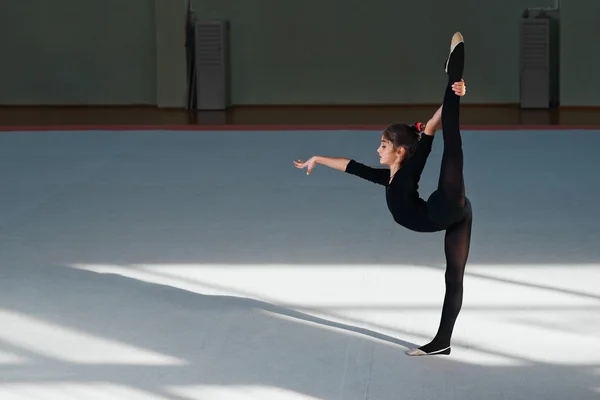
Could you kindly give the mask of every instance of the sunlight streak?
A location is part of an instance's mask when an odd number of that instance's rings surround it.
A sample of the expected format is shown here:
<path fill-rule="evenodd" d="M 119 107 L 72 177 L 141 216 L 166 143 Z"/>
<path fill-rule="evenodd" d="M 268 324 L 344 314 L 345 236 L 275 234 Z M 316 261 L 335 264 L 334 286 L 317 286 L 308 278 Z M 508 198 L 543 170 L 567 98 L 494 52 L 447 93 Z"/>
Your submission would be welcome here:
<path fill-rule="evenodd" d="M 200 385 L 196 386 L 191 386 L 171 387 L 167 389 L 171 393 L 191 399 L 214 400 L 221 400 L 225 399 L 230 400 L 321 400 L 321 399 L 281 388 L 262 386 L 254 386 L 232 385 L 225 386 L 209 385 Z"/>
<path fill-rule="evenodd" d="M 43 356 L 74 363 L 91 364 L 100 364 L 104 363 L 130 365 L 184 365 L 183 361 L 173 357 L 102 338 L 95 337 L 88 333 L 77 332 L 72 329 L 60 326 L 7 310 L 0 310 L 0 339 L 25 349 L 31 352 L 36 352 Z"/>
<path fill-rule="evenodd" d="M 406 265 L 226 265 L 204 264 L 178 265 L 144 265 L 75 265 L 71 267 L 95 272 L 116 274 L 143 281 L 170 286 L 205 295 L 247 298 L 298 311 L 324 319 L 367 329 L 389 336 L 416 343 L 427 342 L 437 329 L 444 290 L 443 268 Z M 587 365 L 600 361 L 600 344 L 595 338 L 594 332 L 600 331 L 600 320 L 585 319 L 586 308 L 600 306 L 600 289 L 588 283 L 600 281 L 600 267 L 595 265 L 569 266 L 502 266 L 470 265 L 466 276 L 463 308 L 454 333 L 453 358 L 469 363 L 492 365 L 512 365 L 526 362 L 539 362 L 570 365 Z M 571 348 L 569 352 L 554 351 L 565 346 Z M 584 320 L 587 329 L 577 329 Z M 566 325 L 574 329 L 562 329 Z"/>
<path fill-rule="evenodd" d="M 0 383 L 0 399 L 5 400 L 43 400 L 47 399 L 66 400 L 104 400 L 108 399 L 115 400 L 167 400 L 167 398 L 130 387 L 112 384 L 90 382 L 82 383 L 75 383 L 63 382 L 59 383 L 49 382 L 44 383 L 18 383 L 12 384 Z"/>
<path fill-rule="evenodd" d="M 192 291 L 201 288 L 204 294 L 226 295 L 247 293 L 250 297 L 301 304 L 307 308 L 310 304 L 333 306 L 348 304 L 370 291 L 368 305 L 375 308 L 382 304 L 389 304 L 390 295 L 401 303 L 406 300 L 412 303 L 439 305 L 439 294 L 444 288 L 442 267 L 435 268 L 406 265 L 355 265 L 349 266 L 327 265 L 271 265 L 165 264 L 106 265 L 96 264 L 72 264 L 74 268 L 100 273 L 112 273 L 153 283 L 164 284 Z M 506 305 L 535 306 L 600 305 L 600 288 L 593 283 L 600 280 L 600 265 L 565 266 L 563 270 L 557 266 L 509 267 L 478 265 L 470 265 L 464 279 L 471 284 L 465 294 L 473 297 L 477 305 L 487 304 L 491 306 Z M 407 282 L 427 282 L 427 285 L 407 286 Z M 532 269 L 537 273 L 534 277 Z M 506 295 L 510 288 L 510 296 Z M 510 278 L 512 282 L 504 280 Z"/>
<path fill-rule="evenodd" d="M 22 357 L 7 352 L 1 351 L 0 352 L 0 365 L 11 365 L 26 364 L 27 360 Z"/>

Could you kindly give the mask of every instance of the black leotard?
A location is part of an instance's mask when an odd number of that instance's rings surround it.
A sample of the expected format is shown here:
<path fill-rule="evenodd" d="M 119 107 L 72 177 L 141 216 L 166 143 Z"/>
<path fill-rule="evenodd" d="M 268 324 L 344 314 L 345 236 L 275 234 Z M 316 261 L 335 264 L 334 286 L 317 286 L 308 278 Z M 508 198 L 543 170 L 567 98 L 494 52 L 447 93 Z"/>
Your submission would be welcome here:
<path fill-rule="evenodd" d="M 431 151 L 434 137 L 422 134 L 415 152 L 408 160 L 396 173 L 390 184 L 390 170 L 386 168 L 373 168 L 353 160 L 348 163 L 345 172 L 386 187 L 386 200 L 388 208 L 395 221 L 406 228 L 418 232 L 435 232 L 443 230 L 448 227 L 443 224 L 433 221 L 428 214 L 428 208 L 427 201 L 420 197 L 418 190 L 419 181 L 427 159 Z"/>

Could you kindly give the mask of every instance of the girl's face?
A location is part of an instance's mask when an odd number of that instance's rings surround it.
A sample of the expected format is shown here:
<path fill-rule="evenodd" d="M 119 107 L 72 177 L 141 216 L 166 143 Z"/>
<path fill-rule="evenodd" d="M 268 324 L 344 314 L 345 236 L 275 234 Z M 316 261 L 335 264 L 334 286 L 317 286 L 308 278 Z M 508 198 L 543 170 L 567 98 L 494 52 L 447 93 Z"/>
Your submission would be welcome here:
<path fill-rule="evenodd" d="M 399 163 L 402 157 L 403 149 L 401 148 L 395 150 L 393 144 L 382 136 L 380 145 L 377 151 L 379 155 L 380 159 L 380 164 L 387 165 L 393 165 Z"/>

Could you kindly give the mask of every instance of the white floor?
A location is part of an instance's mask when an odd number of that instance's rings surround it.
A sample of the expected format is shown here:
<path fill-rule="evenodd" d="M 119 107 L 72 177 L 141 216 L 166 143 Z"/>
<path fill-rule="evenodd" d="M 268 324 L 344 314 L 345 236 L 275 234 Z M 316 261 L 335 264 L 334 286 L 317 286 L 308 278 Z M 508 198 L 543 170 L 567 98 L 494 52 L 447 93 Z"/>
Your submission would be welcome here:
<path fill-rule="evenodd" d="M 443 234 L 417 234 L 395 225 L 386 208 L 383 188 L 319 165 L 310 177 L 293 167 L 292 160 L 313 155 L 347 156 L 375 165 L 378 132 L 38 132 L 0 133 L 0 399 L 222 400 L 455 399 L 599 399 L 600 391 L 600 131 L 464 132 L 466 184 L 474 209 L 472 249 L 465 282 L 464 306 L 456 327 L 452 356 L 410 358 L 403 351 L 427 342 L 437 329 L 443 292 Z M 440 133 L 422 179 L 423 196 L 428 196 L 436 182 L 442 145 Z"/>

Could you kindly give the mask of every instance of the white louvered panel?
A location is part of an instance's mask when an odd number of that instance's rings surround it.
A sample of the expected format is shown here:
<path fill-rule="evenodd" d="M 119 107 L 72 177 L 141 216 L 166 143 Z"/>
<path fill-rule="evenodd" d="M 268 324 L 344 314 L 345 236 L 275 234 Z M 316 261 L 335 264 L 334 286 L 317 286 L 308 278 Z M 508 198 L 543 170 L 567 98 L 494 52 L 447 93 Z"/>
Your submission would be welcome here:
<path fill-rule="evenodd" d="M 550 28 L 549 19 L 539 18 L 524 18 L 521 24 L 521 70 L 520 77 L 521 81 L 520 86 L 521 91 L 520 98 L 522 108 L 549 108 L 550 104 Z"/>
<path fill-rule="evenodd" d="M 534 20 L 532 21 L 526 21 L 523 27 L 522 35 L 522 52 L 523 68 L 548 69 L 549 47 L 549 25 L 546 23 L 540 23 Z"/>
<path fill-rule="evenodd" d="M 196 51 L 198 55 L 197 59 L 199 64 L 204 65 L 220 65 L 223 61 L 222 48 L 223 42 L 221 26 L 216 24 L 205 24 L 197 27 L 197 38 L 198 38 Z"/>
<path fill-rule="evenodd" d="M 227 21 L 200 21 L 196 24 L 195 31 L 195 43 L 197 82 L 197 88 L 198 110 L 223 110 L 227 108 L 228 98 L 228 33 L 229 29 Z"/>

